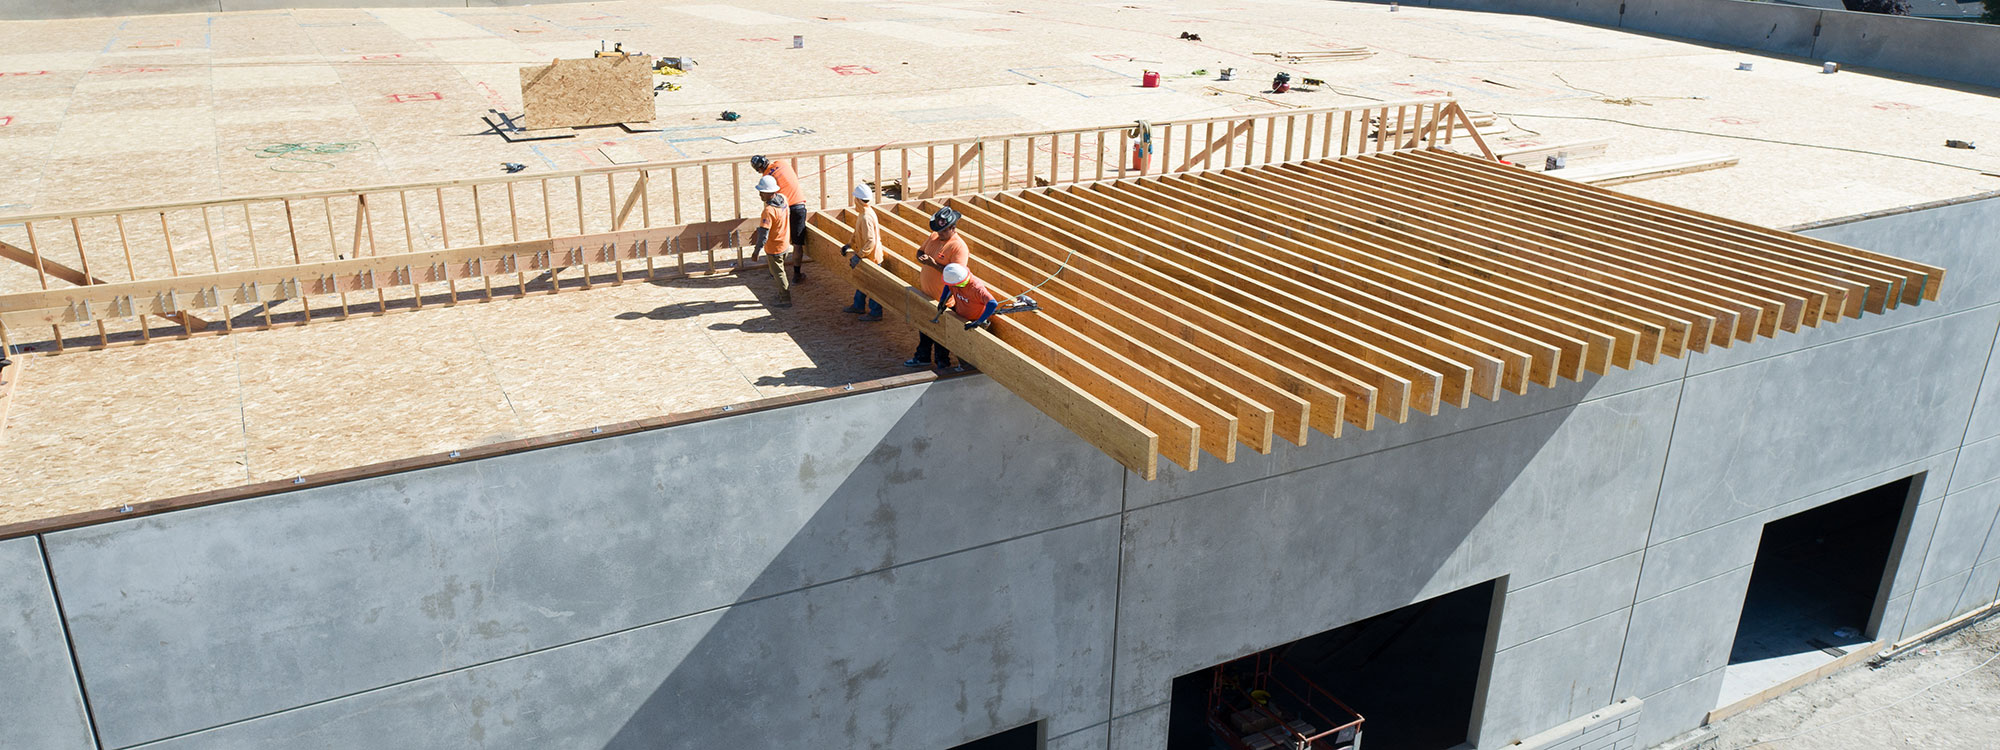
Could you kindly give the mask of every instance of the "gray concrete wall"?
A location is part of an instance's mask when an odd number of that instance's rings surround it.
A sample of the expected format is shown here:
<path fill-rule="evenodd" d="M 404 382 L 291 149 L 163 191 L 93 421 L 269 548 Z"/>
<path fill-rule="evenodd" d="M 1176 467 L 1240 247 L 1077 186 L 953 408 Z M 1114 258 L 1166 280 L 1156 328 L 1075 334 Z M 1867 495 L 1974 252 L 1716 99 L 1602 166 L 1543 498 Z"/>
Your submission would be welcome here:
<path fill-rule="evenodd" d="M 81 750 L 95 747 L 84 703 L 70 658 L 62 621 L 44 562 L 39 540 L 34 537 L 0 541 L 0 748 L 34 748 L 38 750 Z"/>
<path fill-rule="evenodd" d="M 1417 419 L 1141 482 L 983 377 L 962 378 L 0 542 L 0 623 L 35 623 L 0 659 L 0 672 L 28 674 L 37 688 L 15 696 L 0 680 L 0 717 L 29 705 L 39 721 L 0 730 L 37 732 L 35 746 L 92 746 L 64 626 L 102 748 L 598 747 L 835 746 L 935 749 L 1035 721 L 1059 750 L 1160 750 L 1173 677 L 1454 590 L 1496 580 L 1504 594 L 1472 740 L 1499 749 L 1642 698 L 1645 710 L 1591 736 L 1645 747 L 1696 726 L 1713 706 L 1763 524 L 1904 477 L 1921 474 L 1876 630 L 1898 639 L 2000 596 L 2000 358 L 2000 265 L 1985 244 L 2000 233 L 2000 200 L 1985 200 L 1813 229 L 1810 233 L 1949 267 L 1940 301 Z M 991 443 L 954 442 L 974 422 Z"/>
<path fill-rule="evenodd" d="M 1984 24 L 1901 17 L 1740 0 L 1410 0 L 1406 5 L 1544 16 L 1824 61 L 1839 61 L 1845 66 L 1916 75 L 2000 88 L 2000 28 Z"/>

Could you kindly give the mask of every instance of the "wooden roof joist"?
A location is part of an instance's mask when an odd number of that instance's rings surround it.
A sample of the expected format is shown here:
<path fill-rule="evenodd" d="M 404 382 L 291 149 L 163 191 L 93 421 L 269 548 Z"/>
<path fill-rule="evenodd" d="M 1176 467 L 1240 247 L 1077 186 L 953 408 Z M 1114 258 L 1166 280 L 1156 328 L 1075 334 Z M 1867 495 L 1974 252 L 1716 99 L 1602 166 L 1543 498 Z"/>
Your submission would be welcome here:
<path fill-rule="evenodd" d="M 1446 151 L 1425 149 L 910 201 L 881 208 L 887 263 L 849 268 L 838 253 L 854 217 L 850 209 L 819 212 L 810 219 L 808 253 L 1133 471 L 1152 479 L 1159 455 L 1192 471 L 1202 456 L 1232 462 L 1238 443 L 1259 452 L 1306 441 L 1312 429 L 1337 438 L 1345 424 L 1368 430 L 1378 417 L 1396 421 L 1597 374 L 1777 335 L 1935 298 L 1944 269 L 1678 208 Z M 913 249 L 928 236 L 928 215 L 947 204 L 959 211 L 975 274 L 1005 298 L 1031 290 L 1040 311 L 997 317 L 988 330 L 965 331 L 953 315 L 933 324 L 934 304 L 918 291 Z"/>

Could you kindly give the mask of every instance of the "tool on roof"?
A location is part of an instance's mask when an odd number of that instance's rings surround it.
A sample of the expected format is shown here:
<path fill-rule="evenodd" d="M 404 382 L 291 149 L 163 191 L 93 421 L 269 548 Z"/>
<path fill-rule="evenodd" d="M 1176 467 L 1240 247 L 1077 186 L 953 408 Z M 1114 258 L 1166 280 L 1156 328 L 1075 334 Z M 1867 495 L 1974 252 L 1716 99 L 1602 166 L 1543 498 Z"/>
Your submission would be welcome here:
<path fill-rule="evenodd" d="M 726 121 L 735 121 L 740 119 L 740 114 L 733 111 L 724 110 L 720 115 L 720 119 Z"/>
<path fill-rule="evenodd" d="M 1274 77 L 1271 89 L 1271 93 L 1276 94 L 1283 94 L 1290 90 L 1291 75 L 1286 72 L 1280 72 Z"/>
<path fill-rule="evenodd" d="M 522 171 L 526 168 L 526 165 L 522 163 L 507 162 L 502 165 L 506 173 L 516 173 Z"/>
<path fill-rule="evenodd" d="M 609 57 L 625 57 L 640 53 L 630 53 L 622 50 L 622 43 L 614 43 L 612 49 L 608 50 L 603 49 L 604 42 L 600 40 L 600 50 L 594 53 L 594 57 L 600 58 Z"/>

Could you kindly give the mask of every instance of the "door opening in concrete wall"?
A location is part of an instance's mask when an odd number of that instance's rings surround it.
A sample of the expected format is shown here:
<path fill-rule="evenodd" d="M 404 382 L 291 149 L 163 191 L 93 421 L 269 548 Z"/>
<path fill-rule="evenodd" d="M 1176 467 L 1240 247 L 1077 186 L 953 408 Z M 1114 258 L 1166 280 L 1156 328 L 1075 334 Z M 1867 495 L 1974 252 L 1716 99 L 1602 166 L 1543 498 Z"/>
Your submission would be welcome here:
<path fill-rule="evenodd" d="M 1921 490 L 1921 474 L 1867 490 L 1764 525 L 1724 679 L 1719 706 L 1728 706 L 1760 692 L 1863 651 L 1876 637 L 1897 559 Z"/>
<path fill-rule="evenodd" d="M 1491 661 L 1491 635 L 1498 611 L 1497 580 L 1453 592 L 1176 678 L 1171 703 L 1168 750 L 1343 750 L 1361 745 L 1371 750 L 1443 750 L 1464 744 L 1476 730 L 1475 716 Z"/>
<path fill-rule="evenodd" d="M 987 736 L 956 746 L 950 750 L 1041 750 L 1045 747 L 1044 722 L 1036 722 Z"/>

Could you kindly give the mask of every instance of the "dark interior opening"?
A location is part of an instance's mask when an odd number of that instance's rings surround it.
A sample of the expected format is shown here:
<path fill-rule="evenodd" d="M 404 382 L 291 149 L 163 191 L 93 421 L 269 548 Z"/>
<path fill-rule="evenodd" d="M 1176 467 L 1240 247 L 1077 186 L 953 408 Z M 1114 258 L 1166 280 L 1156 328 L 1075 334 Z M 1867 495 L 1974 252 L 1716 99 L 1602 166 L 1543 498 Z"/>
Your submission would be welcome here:
<path fill-rule="evenodd" d="M 1480 584 L 1291 642 L 1260 653 L 1175 678 L 1167 750 L 1289 750 L 1274 734 L 1256 734 L 1259 714 L 1253 695 L 1215 711 L 1219 667 L 1225 675 L 1221 692 L 1243 696 L 1260 669 L 1271 674 L 1266 703 L 1282 719 L 1302 720 L 1318 732 L 1333 731 L 1344 718 L 1330 702 L 1315 702 L 1312 707 L 1328 709 L 1319 714 L 1298 707 L 1297 693 L 1332 697 L 1364 718 L 1358 732 L 1367 750 L 1446 750 L 1469 740 L 1498 588 L 1497 581 Z M 1353 746 L 1353 738 L 1334 735 L 1314 741 L 1309 750 L 1336 750 Z M 1325 694 L 1312 693 L 1303 687 L 1318 686 Z"/>
<path fill-rule="evenodd" d="M 1040 722 L 1036 722 L 970 741 L 952 748 L 951 750 L 1041 750 Z"/>
<path fill-rule="evenodd" d="M 1907 505 L 1913 504 L 1916 476 L 1868 490 L 1764 525 L 1730 659 L 1732 665 L 1817 650 L 1833 653 L 1873 641 L 1876 609 L 1887 580 L 1889 562 Z"/>

